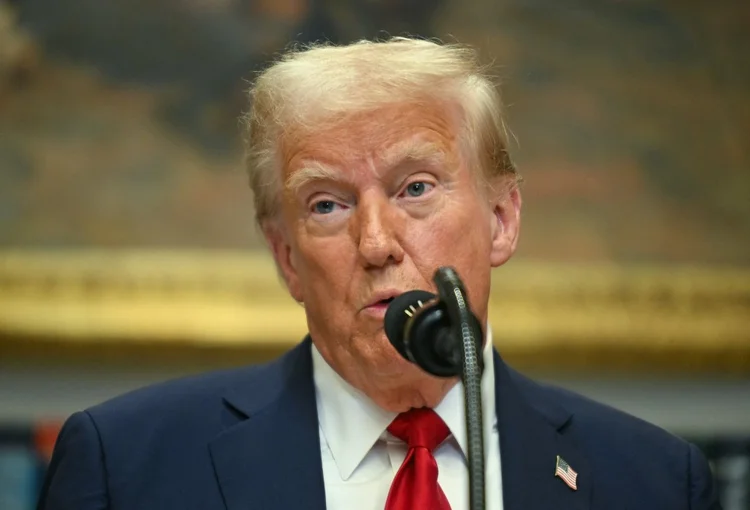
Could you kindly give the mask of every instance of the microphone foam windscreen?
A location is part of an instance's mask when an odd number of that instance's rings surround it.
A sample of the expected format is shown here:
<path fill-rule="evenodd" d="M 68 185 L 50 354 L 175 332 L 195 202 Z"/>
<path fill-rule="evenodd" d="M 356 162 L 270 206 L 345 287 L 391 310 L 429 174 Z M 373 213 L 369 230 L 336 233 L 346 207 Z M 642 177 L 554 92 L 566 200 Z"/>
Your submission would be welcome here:
<path fill-rule="evenodd" d="M 387 337 L 391 343 L 404 358 L 409 359 L 405 350 L 404 335 L 405 328 L 409 317 L 407 311 L 420 308 L 419 302 L 425 303 L 436 298 L 436 295 L 424 290 L 413 290 L 404 293 L 396 297 L 389 305 L 384 318 L 384 329 Z"/>

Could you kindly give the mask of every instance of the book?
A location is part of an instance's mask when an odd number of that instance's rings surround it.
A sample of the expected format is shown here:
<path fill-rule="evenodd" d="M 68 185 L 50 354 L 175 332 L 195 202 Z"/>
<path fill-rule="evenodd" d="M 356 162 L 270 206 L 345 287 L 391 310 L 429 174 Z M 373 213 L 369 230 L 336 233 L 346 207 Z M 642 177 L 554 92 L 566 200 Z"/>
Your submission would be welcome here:
<path fill-rule="evenodd" d="M 31 449 L 21 444 L 0 444 L 0 509 L 7 510 L 33 510 L 36 504 L 39 490 L 39 466 L 35 452 Z"/>

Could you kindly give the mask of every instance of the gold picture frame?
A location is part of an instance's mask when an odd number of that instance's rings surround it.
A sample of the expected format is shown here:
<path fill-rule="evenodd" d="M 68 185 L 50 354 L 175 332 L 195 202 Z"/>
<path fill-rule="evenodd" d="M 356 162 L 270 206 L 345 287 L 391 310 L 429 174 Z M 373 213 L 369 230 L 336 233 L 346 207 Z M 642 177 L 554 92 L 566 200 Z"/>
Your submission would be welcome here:
<path fill-rule="evenodd" d="M 208 365 L 240 364 L 270 358 L 292 347 L 307 333 L 303 308 L 289 297 L 278 278 L 271 256 L 263 252 L 163 250 L 43 250 L 7 249 L 0 251 L 0 356 L 70 359 L 198 362 Z M 532 371 L 700 373 L 750 375 L 750 270 L 742 268 L 595 265 L 539 263 L 519 260 L 494 271 L 489 320 L 497 348 L 512 365 Z"/>

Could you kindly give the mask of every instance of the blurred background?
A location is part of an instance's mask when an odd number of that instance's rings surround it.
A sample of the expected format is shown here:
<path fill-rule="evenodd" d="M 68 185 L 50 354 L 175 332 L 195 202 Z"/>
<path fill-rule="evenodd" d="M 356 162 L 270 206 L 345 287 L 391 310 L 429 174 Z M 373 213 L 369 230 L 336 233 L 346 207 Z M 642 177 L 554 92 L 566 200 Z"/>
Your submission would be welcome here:
<path fill-rule="evenodd" d="M 238 116 L 248 108 L 244 93 L 253 75 L 289 45 L 325 40 L 336 42 L 408 34 L 476 45 L 501 84 L 514 137 L 511 153 L 525 179 L 522 239 L 516 260 L 494 273 L 491 322 L 497 347 L 509 362 L 536 377 L 558 383 L 653 422 L 700 444 L 717 474 L 725 510 L 750 510 L 750 56 L 750 2 L 739 0 L 185 0 L 0 0 L 0 510 L 33 509 L 39 481 L 61 422 L 70 413 L 136 387 L 185 374 L 266 360 L 289 348 L 306 332 L 302 311 L 284 295 L 254 224 L 250 194 L 244 174 Z"/>

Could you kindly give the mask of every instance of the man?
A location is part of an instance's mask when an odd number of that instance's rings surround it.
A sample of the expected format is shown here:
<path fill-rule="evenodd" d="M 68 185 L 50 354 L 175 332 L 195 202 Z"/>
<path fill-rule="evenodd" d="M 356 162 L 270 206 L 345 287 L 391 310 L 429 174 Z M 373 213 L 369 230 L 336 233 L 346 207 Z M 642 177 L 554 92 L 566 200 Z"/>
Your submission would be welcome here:
<path fill-rule="evenodd" d="M 461 382 L 430 376 L 400 357 L 385 337 L 382 321 L 390 299 L 410 289 L 435 290 L 431 279 L 437 267 L 452 265 L 463 279 L 475 315 L 486 325 L 491 269 L 505 263 L 517 248 L 521 202 L 515 170 L 507 154 L 507 139 L 497 94 L 468 48 L 395 38 L 387 42 L 316 48 L 289 53 L 260 76 L 251 90 L 252 108 L 247 116 L 249 169 L 258 219 L 289 293 L 304 306 L 310 334 L 297 348 L 271 364 L 170 382 L 132 393 L 71 416 L 61 433 L 39 503 L 39 509 L 347 509 L 463 509 L 468 507 L 466 443 Z M 538 385 L 508 367 L 492 349 L 490 327 L 486 328 L 483 387 L 487 509 L 492 510 L 604 509 L 718 510 L 708 464 L 695 447 L 639 420 L 560 389 Z"/>

